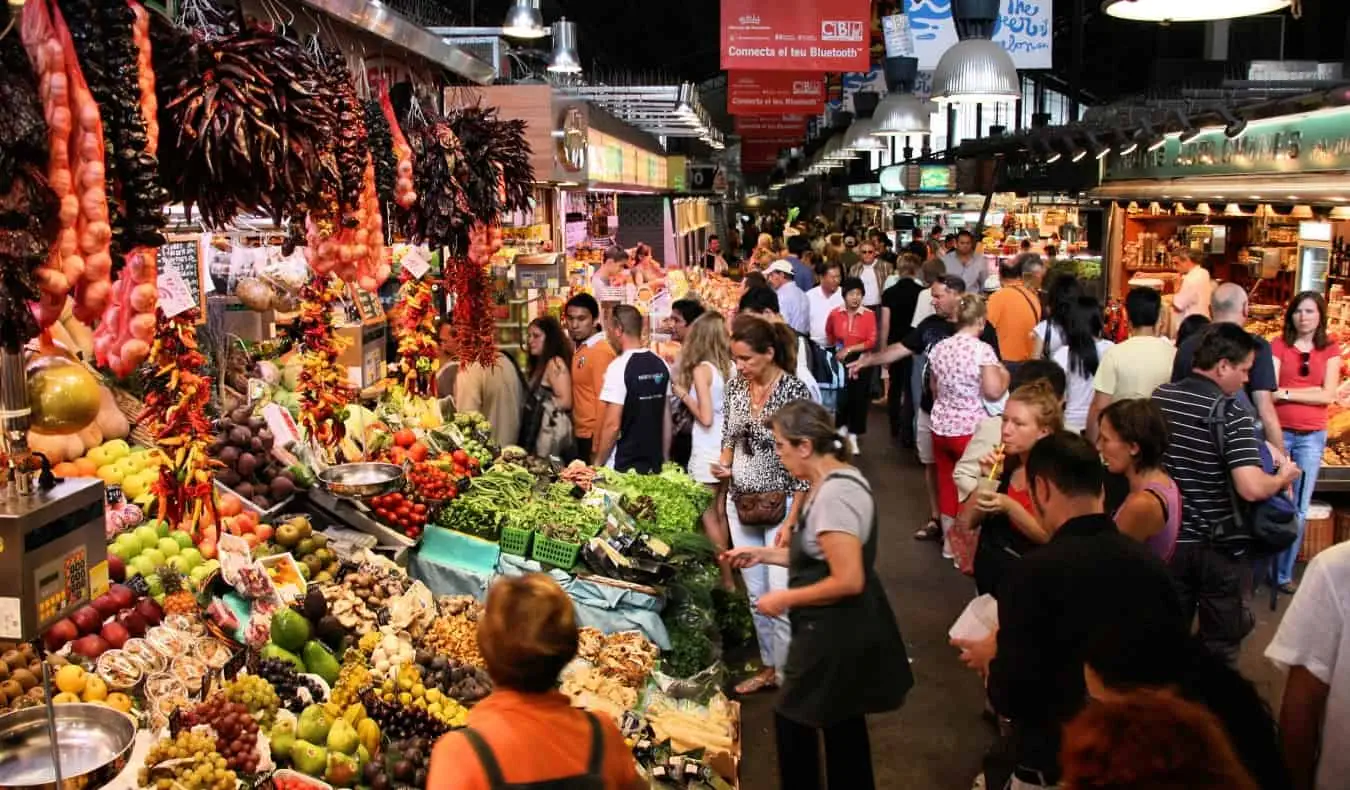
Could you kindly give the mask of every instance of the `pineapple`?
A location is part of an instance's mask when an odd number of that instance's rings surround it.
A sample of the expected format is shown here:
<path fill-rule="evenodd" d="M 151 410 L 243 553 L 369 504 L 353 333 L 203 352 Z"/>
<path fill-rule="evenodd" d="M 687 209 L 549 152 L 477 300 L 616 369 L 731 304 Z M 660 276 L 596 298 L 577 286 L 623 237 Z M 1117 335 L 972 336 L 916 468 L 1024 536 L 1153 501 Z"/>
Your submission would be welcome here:
<path fill-rule="evenodd" d="M 191 592 L 186 589 L 186 581 L 182 574 L 170 568 L 162 568 L 159 572 L 164 591 L 163 608 L 166 614 L 179 614 L 192 615 L 197 613 L 199 607 L 195 598 Z"/>

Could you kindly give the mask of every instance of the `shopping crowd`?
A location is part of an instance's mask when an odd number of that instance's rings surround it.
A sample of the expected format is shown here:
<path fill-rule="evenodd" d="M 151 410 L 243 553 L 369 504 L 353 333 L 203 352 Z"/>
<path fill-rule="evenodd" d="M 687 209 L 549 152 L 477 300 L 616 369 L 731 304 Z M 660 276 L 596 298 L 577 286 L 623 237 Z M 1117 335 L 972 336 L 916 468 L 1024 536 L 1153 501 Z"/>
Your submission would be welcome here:
<path fill-rule="evenodd" d="M 1334 788 L 1350 777 L 1350 754 L 1336 748 L 1350 730 L 1350 544 L 1323 551 L 1295 582 L 1295 561 L 1341 375 L 1340 347 L 1328 337 L 1326 304 L 1317 292 L 1298 293 L 1289 303 L 1280 336 L 1271 343 L 1246 331 L 1247 293 L 1235 284 L 1212 285 L 1200 264 L 1179 251 L 1182 288 L 1169 305 L 1153 289 L 1133 288 L 1123 300 L 1129 335 L 1116 343 L 1104 337 L 1103 307 L 1072 274 L 1049 275 L 1046 258 L 1030 252 L 992 268 L 969 232 L 931 235 L 896 252 L 884 233 L 767 218 L 749 250 L 736 238 L 710 246 L 703 267 L 741 276 L 741 300 L 731 320 L 690 298 L 673 302 L 667 328 L 680 347 L 670 362 L 651 347 L 646 317 L 627 304 L 604 309 L 589 293 L 570 298 L 562 321 L 544 316 L 529 324 L 528 362 L 522 369 L 503 352 L 494 367 L 459 369 L 452 386 L 458 408 L 483 410 L 497 431 L 535 453 L 649 474 L 675 461 L 715 493 L 703 526 L 722 557 L 724 585 L 743 584 L 751 599 L 762 669 L 734 687 L 743 695 L 777 688 L 776 733 L 782 787 L 871 788 L 874 784 L 865 716 L 899 708 L 913 680 L 898 626 L 874 568 L 881 532 L 872 484 L 852 464 L 874 402 L 884 402 L 894 442 L 869 442 L 867 452 L 918 452 L 930 517 L 914 537 L 941 543 L 943 558 L 973 578 L 972 593 L 991 596 L 998 623 L 977 637 L 952 640 L 961 660 L 980 674 L 1001 739 L 985 762 L 985 787 Z M 1233 664 L 1254 622 L 1245 595 L 1254 582 L 1295 596 L 1265 656 L 1289 672 L 1278 722 Z M 660 267 L 616 247 L 605 253 L 606 268 Z M 556 649 L 574 652 L 574 638 L 562 635 Z"/>

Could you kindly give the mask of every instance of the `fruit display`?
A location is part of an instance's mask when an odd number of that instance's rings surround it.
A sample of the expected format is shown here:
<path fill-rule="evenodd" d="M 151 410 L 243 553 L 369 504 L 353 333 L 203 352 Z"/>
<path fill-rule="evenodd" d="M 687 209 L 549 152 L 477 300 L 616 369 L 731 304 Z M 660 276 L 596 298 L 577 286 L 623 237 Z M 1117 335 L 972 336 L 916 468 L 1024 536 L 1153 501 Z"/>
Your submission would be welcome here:
<path fill-rule="evenodd" d="M 475 667 L 485 666 L 477 641 L 477 623 L 464 615 L 453 615 L 436 618 L 427 634 L 423 637 L 423 647 L 432 653 L 442 655 L 459 662 Z"/>
<path fill-rule="evenodd" d="M 414 487 L 415 493 L 404 494 L 400 491 L 374 497 L 369 502 L 378 520 L 387 525 L 400 531 L 409 538 L 416 538 L 420 536 L 428 520 L 428 507 L 420 493 L 420 488 Z"/>
<path fill-rule="evenodd" d="M 253 415 L 247 407 L 241 407 L 216 421 L 216 439 L 208 446 L 208 454 L 224 466 L 216 472 L 216 479 L 239 496 L 261 510 L 267 510 L 291 497 L 300 487 L 297 481 L 303 482 L 303 476 L 273 458 L 274 437 L 263 417 Z"/>
<path fill-rule="evenodd" d="M 394 739 L 385 748 L 383 759 L 380 763 L 372 763 L 366 767 L 363 777 L 366 783 L 374 790 L 392 787 L 411 787 L 420 788 L 426 786 L 432 743 L 432 739 L 419 736 Z"/>
<path fill-rule="evenodd" d="M 259 662 L 258 675 L 270 683 L 279 700 L 281 706 L 297 715 L 307 706 L 314 703 L 322 703 L 327 695 L 326 687 L 317 678 L 300 673 L 292 663 L 281 659 L 267 658 Z"/>
<path fill-rule="evenodd" d="M 145 504 L 149 502 L 150 489 L 158 474 L 158 468 L 165 459 L 163 452 L 157 449 L 133 447 L 122 438 L 112 438 L 92 446 L 61 463 L 54 463 L 53 472 L 62 477 L 98 477 L 106 484 L 120 486 L 128 502 Z"/>
<path fill-rule="evenodd" d="M 464 705 L 472 704 L 485 697 L 491 692 L 493 685 L 487 673 L 482 669 L 443 655 L 436 655 L 428 650 L 420 650 L 415 653 L 416 664 L 420 671 L 425 685 L 436 689 Z"/>
<path fill-rule="evenodd" d="M 226 767 L 243 774 L 252 774 L 257 771 L 261 760 L 261 754 L 258 748 L 259 722 L 244 702 L 230 702 L 224 694 L 216 694 L 206 701 L 185 711 L 182 716 L 182 725 L 188 728 L 205 725 L 215 732 L 215 751 L 225 758 Z"/>
<path fill-rule="evenodd" d="M 183 730 L 170 739 L 161 740 L 153 745 L 146 757 L 145 765 L 139 772 L 140 786 L 158 788 L 189 787 L 201 790 L 234 790 L 238 782 L 236 773 L 228 767 L 226 758 L 216 750 L 216 739 L 203 732 Z"/>
<path fill-rule="evenodd" d="M 468 712 L 456 699 L 448 695 L 434 683 L 428 683 L 418 665 L 409 662 L 399 665 L 394 673 L 379 685 L 378 700 L 386 705 L 403 707 L 425 712 L 434 719 L 449 727 L 464 726 Z M 375 713 L 370 714 L 378 719 Z"/>

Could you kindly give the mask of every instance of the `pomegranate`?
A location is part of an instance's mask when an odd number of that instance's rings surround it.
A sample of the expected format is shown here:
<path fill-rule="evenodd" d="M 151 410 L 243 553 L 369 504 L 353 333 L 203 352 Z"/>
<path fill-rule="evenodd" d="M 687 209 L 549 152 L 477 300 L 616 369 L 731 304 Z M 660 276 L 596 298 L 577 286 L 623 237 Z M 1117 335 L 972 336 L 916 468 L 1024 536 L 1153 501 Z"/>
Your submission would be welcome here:
<path fill-rule="evenodd" d="M 117 621 L 134 637 L 143 637 L 148 628 L 147 619 L 134 609 L 129 608 L 122 610 L 118 617 Z"/>
<path fill-rule="evenodd" d="M 139 600 L 135 605 L 134 609 L 150 626 L 157 625 L 161 622 L 163 615 L 163 611 L 159 604 L 149 597 L 146 597 Z"/>

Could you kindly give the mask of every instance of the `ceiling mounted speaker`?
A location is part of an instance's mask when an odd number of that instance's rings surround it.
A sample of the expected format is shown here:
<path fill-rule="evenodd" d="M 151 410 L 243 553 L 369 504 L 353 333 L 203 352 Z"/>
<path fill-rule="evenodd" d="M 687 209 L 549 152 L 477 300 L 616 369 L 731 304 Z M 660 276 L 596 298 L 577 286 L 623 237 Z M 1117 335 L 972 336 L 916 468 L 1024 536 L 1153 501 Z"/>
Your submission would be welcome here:
<path fill-rule="evenodd" d="M 509 37 L 521 39 L 537 39 L 548 35 L 549 31 L 543 24 L 543 18 L 541 13 L 539 0 L 516 0 L 508 11 L 503 27 L 503 33 Z"/>
<path fill-rule="evenodd" d="M 582 69 L 577 49 L 577 38 L 576 23 L 568 21 L 564 18 L 560 18 L 552 27 L 554 46 L 551 58 L 547 68 L 550 72 L 571 74 L 580 73 Z"/>
<path fill-rule="evenodd" d="M 1127 20 L 1165 23 L 1180 22 L 1211 21 L 1278 12 L 1292 5 L 1292 0 L 1105 0 L 1102 7 L 1107 15 Z"/>

